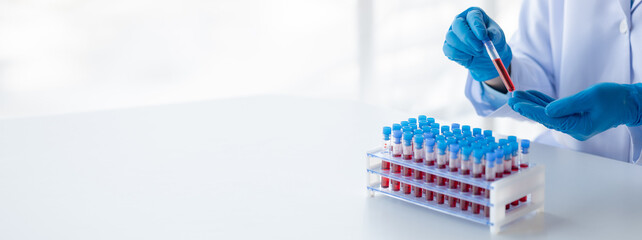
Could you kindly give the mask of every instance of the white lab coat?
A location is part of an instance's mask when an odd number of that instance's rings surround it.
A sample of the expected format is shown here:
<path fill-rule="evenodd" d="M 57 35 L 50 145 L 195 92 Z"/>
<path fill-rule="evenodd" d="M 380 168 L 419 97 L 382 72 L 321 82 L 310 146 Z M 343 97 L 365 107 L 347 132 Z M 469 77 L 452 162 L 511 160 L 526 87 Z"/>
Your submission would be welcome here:
<path fill-rule="evenodd" d="M 556 98 L 567 97 L 585 89 L 590 86 L 602 82 L 613 82 L 625 84 L 642 82 L 642 9 L 638 9 L 641 0 L 637 0 L 632 4 L 630 0 L 609 1 L 599 0 L 524 0 L 521 11 L 518 31 L 509 43 L 513 52 L 513 59 L 511 63 L 511 76 L 517 90 L 537 90 Z M 579 141 L 563 133 L 551 130 L 536 139 L 538 141 L 627 162 L 642 164 L 639 160 L 642 147 L 642 127 L 632 127 L 620 126 L 599 134 L 586 141 Z M 477 113 L 483 116 L 523 118 L 504 103 L 501 107 L 493 106 L 481 98 L 483 87 L 469 76 L 466 89 L 466 95 L 476 108 Z"/>

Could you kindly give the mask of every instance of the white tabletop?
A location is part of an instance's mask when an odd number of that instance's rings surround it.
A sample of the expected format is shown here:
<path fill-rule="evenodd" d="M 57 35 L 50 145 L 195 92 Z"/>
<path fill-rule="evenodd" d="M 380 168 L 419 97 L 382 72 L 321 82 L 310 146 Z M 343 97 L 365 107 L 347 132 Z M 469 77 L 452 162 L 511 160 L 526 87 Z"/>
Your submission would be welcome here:
<path fill-rule="evenodd" d="M 378 146 L 381 126 L 410 116 L 405 114 L 349 101 L 268 96 L 160 106 L 121 110 L 4 120 L 0 121 L 0 239 L 363 239 L 480 239 L 484 238 L 567 239 L 603 239 L 642 238 L 642 168 L 616 161 L 533 143 L 531 152 L 533 161 L 546 165 L 546 209 L 544 213 L 516 222 L 497 235 L 491 235 L 487 226 L 439 213 L 381 195 L 369 198 L 366 189 L 365 152 Z"/>

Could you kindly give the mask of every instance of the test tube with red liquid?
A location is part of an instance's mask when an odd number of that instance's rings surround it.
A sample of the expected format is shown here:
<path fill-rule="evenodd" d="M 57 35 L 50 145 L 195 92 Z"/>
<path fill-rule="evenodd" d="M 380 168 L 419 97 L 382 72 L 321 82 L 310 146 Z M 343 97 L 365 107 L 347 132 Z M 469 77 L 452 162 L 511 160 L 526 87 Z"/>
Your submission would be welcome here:
<path fill-rule="evenodd" d="M 490 152 L 486 153 L 486 162 L 487 160 L 486 171 L 485 180 L 490 182 L 495 180 L 495 171 L 496 169 L 494 165 L 495 159 L 495 155 L 493 152 Z M 490 211 L 490 210 L 489 206 L 484 206 L 484 210 L 486 218 L 487 217 L 489 217 Z M 484 192 L 485 198 L 489 199 L 490 195 L 490 189 L 486 189 Z"/>
<path fill-rule="evenodd" d="M 390 142 L 391 144 L 390 137 L 392 128 L 385 126 L 383 128 L 383 149 L 384 153 L 389 154 L 390 154 Z M 386 161 L 382 161 L 381 168 L 381 170 L 385 172 L 389 172 L 390 170 L 390 162 Z M 389 186 L 389 179 L 386 177 L 381 176 L 381 187 L 384 188 L 388 188 Z"/>
<path fill-rule="evenodd" d="M 424 140 L 425 144 L 425 147 L 424 145 L 425 151 L 425 165 L 430 167 L 434 166 L 436 161 L 436 157 L 434 149 L 435 143 L 435 139 L 433 138 L 428 138 Z M 434 181 L 434 175 L 427 173 L 426 172 L 425 181 L 428 183 L 433 183 Z"/>
<path fill-rule="evenodd" d="M 524 140 L 521 140 L 521 144 L 522 152 L 520 158 L 520 168 L 528 168 L 529 166 L 529 154 L 530 141 L 526 139 L 522 139 Z M 525 196 L 520 199 L 520 202 L 526 202 L 527 200 L 527 196 Z"/>
<path fill-rule="evenodd" d="M 493 62 L 494 65 L 500 77 L 506 88 L 509 92 L 514 92 L 515 88 L 509 74 L 504 65 L 494 45 L 491 40 L 484 40 L 482 41 L 486 49 L 489 56 Z"/>
<path fill-rule="evenodd" d="M 496 179 L 499 179 L 503 177 L 504 170 L 504 166 L 503 159 L 504 159 L 503 154 L 503 150 L 499 149 L 496 149 L 495 152 L 495 175 Z"/>
<path fill-rule="evenodd" d="M 460 171 L 461 175 L 466 176 L 470 176 L 471 172 L 472 165 L 473 165 L 471 160 L 470 159 L 472 150 L 473 149 L 467 146 L 462 147 Z M 461 181 L 461 186 L 460 188 L 462 193 L 465 193 L 470 192 L 470 185 L 466 183 L 462 182 Z M 460 205 L 460 209 L 463 211 L 467 211 L 468 210 L 469 202 L 465 200 L 461 199 Z"/>
<path fill-rule="evenodd" d="M 402 153 L 402 157 L 405 161 L 410 162 L 412 161 L 413 154 L 412 147 L 412 142 L 413 136 L 411 132 L 404 132 L 403 136 Z M 402 175 L 405 177 L 411 177 L 412 175 L 412 169 L 408 167 L 403 167 L 402 170 Z M 405 194 L 410 194 L 411 192 L 411 185 L 403 183 L 402 182 L 401 186 L 404 191 Z"/>
<path fill-rule="evenodd" d="M 449 147 L 450 156 L 449 157 L 449 171 L 453 174 L 458 172 L 457 164 L 459 161 L 458 155 L 459 149 L 459 145 L 457 144 L 451 144 Z M 452 208 L 456 207 L 457 200 L 458 199 L 452 196 L 449 196 L 449 206 Z M 449 183 L 449 189 L 456 189 L 457 187 L 457 182 L 450 178 Z"/>
<path fill-rule="evenodd" d="M 423 135 L 419 134 L 418 134 L 416 135 L 415 135 L 413 140 L 415 144 L 414 145 L 413 154 L 414 162 L 417 163 L 421 164 L 424 162 L 425 156 L 424 158 L 425 152 L 423 148 L 424 146 L 424 140 Z M 419 169 L 415 169 L 413 175 L 414 173 L 414 179 L 417 180 L 423 180 L 424 173 L 420 170 Z M 414 187 L 415 197 L 421 198 L 422 196 L 422 189 L 419 187 Z"/>
<path fill-rule="evenodd" d="M 396 158 L 400 158 L 402 155 L 402 144 L 401 137 L 402 139 L 402 134 L 401 130 L 395 130 L 394 129 L 393 134 L 392 152 L 392 156 Z M 401 173 L 401 169 L 399 165 L 392 163 L 391 164 L 391 169 L 393 174 L 399 174 Z M 395 191 L 400 191 L 400 184 L 399 182 L 395 180 L 391 180 L 392 186 L 392 190 Z"/>

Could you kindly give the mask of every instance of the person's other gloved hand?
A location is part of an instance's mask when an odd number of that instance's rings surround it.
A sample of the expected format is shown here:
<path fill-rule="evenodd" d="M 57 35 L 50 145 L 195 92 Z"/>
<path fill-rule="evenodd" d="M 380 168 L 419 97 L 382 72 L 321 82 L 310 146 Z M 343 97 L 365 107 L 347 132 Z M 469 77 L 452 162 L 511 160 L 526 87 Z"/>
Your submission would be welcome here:
<path fill-rule="evenodd" d="M 557 100 L 537 91 L 516 91 L 508 102 L 512 109 L 524 116 L 540 123 L 549 128 L 566 133 L 578 140 L 583 141 L 597 134 L 614 127 L 624 124 L 631 126 L 638 126 L 642 124 L 642 84 L 599 83 L 571 96 Z"/>
<path fill-rule="evenodd" d="M 512 53 L 510 48 L 506 42 L 504 34 L 502 30 L 496 22 L 489 18 L 483 10 L 477 7 L 471 7 L 458 15 L 454 20 L 447 33 L 443 48 L 443 52 L 449 59 L 454 61 L 467 68 L 473 78 L 478 81 L 485 81 L 495 78 L 499 76 L 482 43 L 483 39 L 491 39 L 504 64 L 508 68 L 512 59 Z"/>

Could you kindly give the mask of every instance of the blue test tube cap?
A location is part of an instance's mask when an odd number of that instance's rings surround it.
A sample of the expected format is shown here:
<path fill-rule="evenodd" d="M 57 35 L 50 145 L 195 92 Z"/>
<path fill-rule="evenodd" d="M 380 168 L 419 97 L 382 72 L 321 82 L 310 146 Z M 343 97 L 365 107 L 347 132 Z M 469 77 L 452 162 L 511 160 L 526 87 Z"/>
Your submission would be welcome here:
<path fill-rule="evenodd" d="M 417 123 L 417 119 L 415 118 L 408 118 L 408 123 L 411 124 L 416 124 Z"/>
<path fill-rule="evenodd" d="M 496 148 L 498 147 L 497 143 L 493 142 L 490 142 L 489 145 L 492 150 L 498 149 Z"/>
<path fill-rule="evenodd" d="M 462 135 L 465 137 L 472 137 L 472 132 L 470 131 L 462 131 Z"/>
<path fill-rule="evenodd" d="M 412 145 L 413 134 L 409 132 L 404 132 L 403 134 L 404 144 L 405 146 L 409 146 Z"/>
<path fill-rule="evenodd" d="M 395 123 L 392 125 L 392 130 L 401 130 L 401 126 L 402 128 L 401 124 Z"/>
<path fill-rule="evenodd" d="M 495 143 L 495 138 L 491 136 L 487 137 L 486 138 L 487 142 L 490 143 Z"/>
<path fill-rule="evenodd" d="M 467 140 L 463 139 L 459 140 L 458 139 L 458 143 L 460 146 L 464 146 L 469 147 L 470 145 L 470 144 Z"/>
<path fill-rule="evenodd" d="M 449 150 L 450 152 L 454 152 L 455 153 L 459 151 L 459 145 L 455 143 L 451 143 L 450 145 L 449 143 Z"/>
<path fill-rule="evenodd" d="M 435 144 L 435 139 L 433 138 L 427 138 L 429 139 L 425 139 L 426 145 L 427 146 L 433 147 Z"/>
<path fill-rule="evenodd" d="M 426 121 L 430 124 L 431 124 L 435 123 L 435 119 L 433 118 L 427 118 Z"/>
<path fill-rule="evenodd" d="M 423 129 L 424 127 L 428 125 L 428 123 L 424 120 L 419 120 L 418 123 L 418 127 L 419 129 Z"/>
<path fill-rule="evenodd" d="M 500 156 L 496 151 L 496 158 L 495 160 L 497 165 L 501 165 L 502 164 L 504 160 L 503 159 L 503 151 L 500 152 L 502 152 Z"/>
<path fill-rule="evenodd" d="M 395 130 L 394 132 L 393 130 L 394 143 L 399 144 L 401 143 L 402 132 L 399 130 Z"/>
<path fill-rule="evenodd" d="M 415 136 L 417 134 L 422 134 L 423 136 L 423 132 L 424 133 L 422 129 L 415 129 L 414 132 Z"/>
<path fill-rule="evenodd" d="M 423 135 L 419 134 L 416 134 L 414 137 L 414 142 L 417 144 L 414 146 L 423 146 L 423 143 L 424 139 Z"/>
<path fill-rule="evenodd" d="M 507 138 L 508 142 L 517 142 L 517 140 L 516 136 L 508 136 Z"/>
<path fill-rule="evenodd" d="M 523 139 L 522 141 L 521 139 L 522 153 L 525 154 L 529 153 L 530 141 L 526 139 Z"/>
<path fill-rule="evenodd" d="M 440 132 L 439 129 L 432 128 L 431 131 L 431 133 L 435 135 L 435 136 L 439 135 Z"/>
<path fill-rule="evenodd" d="M 418 118 L 419 121 L 423 121 L 421 120 L 425 121 L 427 118 L 427 116 L 426 115 L 419 115 Z"/>
<path fill-rule="evenodd" d="M 448 132 L 450 129 L 450 127 L 446 125 L 442 126 L 441 125 L 441 129 L 442 135 L 444 132 Z"/>
<path fill-rule="evenodd" d="M 440 127 L 439 123 L 431 123 L 431 128 L 439 129 Z"/>
<path fill-rule="evenodd" d="M 480 148 L 473 150 L 473 154 L 476 160 L 475 163 L 478 163 L 477 160 L 481 160 L 482 159 L 484 155 L 484 151 Z"/>
<path fill-rule="evenodd" d="M 400 123 L 402 127 L 404 126 L 408 126 L 409 124 L 409 122 L 407 121 L 401 121 Z"/>
<path fill-rule="evenodd" d="M 412 132 L 412 128 L 409 126 L 403 126 L 402 128 L 402 132 Z"/>
<path fill-rule="evenodd" d="M 464 160 L 469 160 L 469 156 L 471 155 L 472 151 L 473 151 L 471 147 L 467 146 L 464 146 L 462 149 L 462 153 L 465 157 Z"/>
<path fill-rule="evenodd" d="M 495 156 L 494 152 L 487 152 L 485 158 L 486 156 L 486 160 L 488 164 L 492 166 L 494 161 L 495 161 Z"/>
<path fill-rule="evenodd" d="M 504 152 L 504 158 L 506 161 L 510 161 L 511 159 L 511 151 L 512 153 L 511 149 L 513 149 L 509 146 L 507 146 L 502 148 Z"/>
<path fill-rule="evenodd" d="M 503 161 L 504 153 L 504 151 L 500 148 L 501 149 L 496 149 L 495 152 L 495 156 L 498 161 Z"/>
<path fill-rule="evenodd" d="M 409 124 L 408 126 L 413 130 L 417 129 L 417 125 L 415 124 Z"/>
<path fill-rule="evenodd" d="M 455 128 L 453 129 L 452 130 L 453 134 L 462 134 L 462 133 L 461 129 Z"/>
<path fill-rule="evenodd" d="M 392 131 L 391 127 L 387 126 L 384 126 L 383 129 L 383 134 L 386 135 L 390 135 Z"/>
<path fill-rule="evenodd" d="M 462 125 L 461 128 L 462 132 L 469 131 L 471 131 L 471 127 L 468 125 Z"/>
<path fill-rule="evenodd" d="M 489 137 L 492 136 L 492 130 L 485 130 L 484 129 L 483 134 L 485 137 Z"/>
<path fill-rule="evenodd" d="M 453 133 L 449 131 L 445 131 L 447 132 L 443 132 L 442 134 L 447 137 L 452 137 L 453 135 Z"/>
<path fill-rule="evenodd" d="M 460 129 L 460 124 L 456 123 L 452 123 L 451 126 L 452 129 Z"/>
<path fill-rule="evenodd" d="M 446 151 L 445 150 L 447 146 L 446 142 L 443 140 L 438 140 L 437 144 L 437 148 L 441 151 L 440 152 Z"/>
<path fill-rule="evenodd" d="M 472 132 L 473 134 L 473 136 L 481 135 L 482 133 L 482 129 L 480 128 L 473 128 Z"/>
<path fill-rule="evenodd" d="M 499 144 L 500 146 L 504 146 L 508 141 L 507 139 L 499 139 Z"/>
<path fill-rule="evenodd" d="M 481 149 L 481 143 L 477 142 L 475 142 L 471 144 L 471 147 L 474 149 Z"/>
<path fill-rule="evenodd" d="M 436 138 L 437 141 L 441 141 L 439 140 L 445 141 L 445 139 L 446 139 L 444 135 L 437 135 Z"/>
<path fill-rule="evenodd" d="M 391 129 L 392 128 L 388 126 L 384 126 L 383 129 L 384 140 L 390 140 Z"/>
<path fill-rule="evenodd" d="M 518 143 L 516 142 L 513 142 L 509 143 L 509 144 L 511 148 L 511 151 L 514 155 L 517 154 L 519 147 L 518 148 Z"/>

